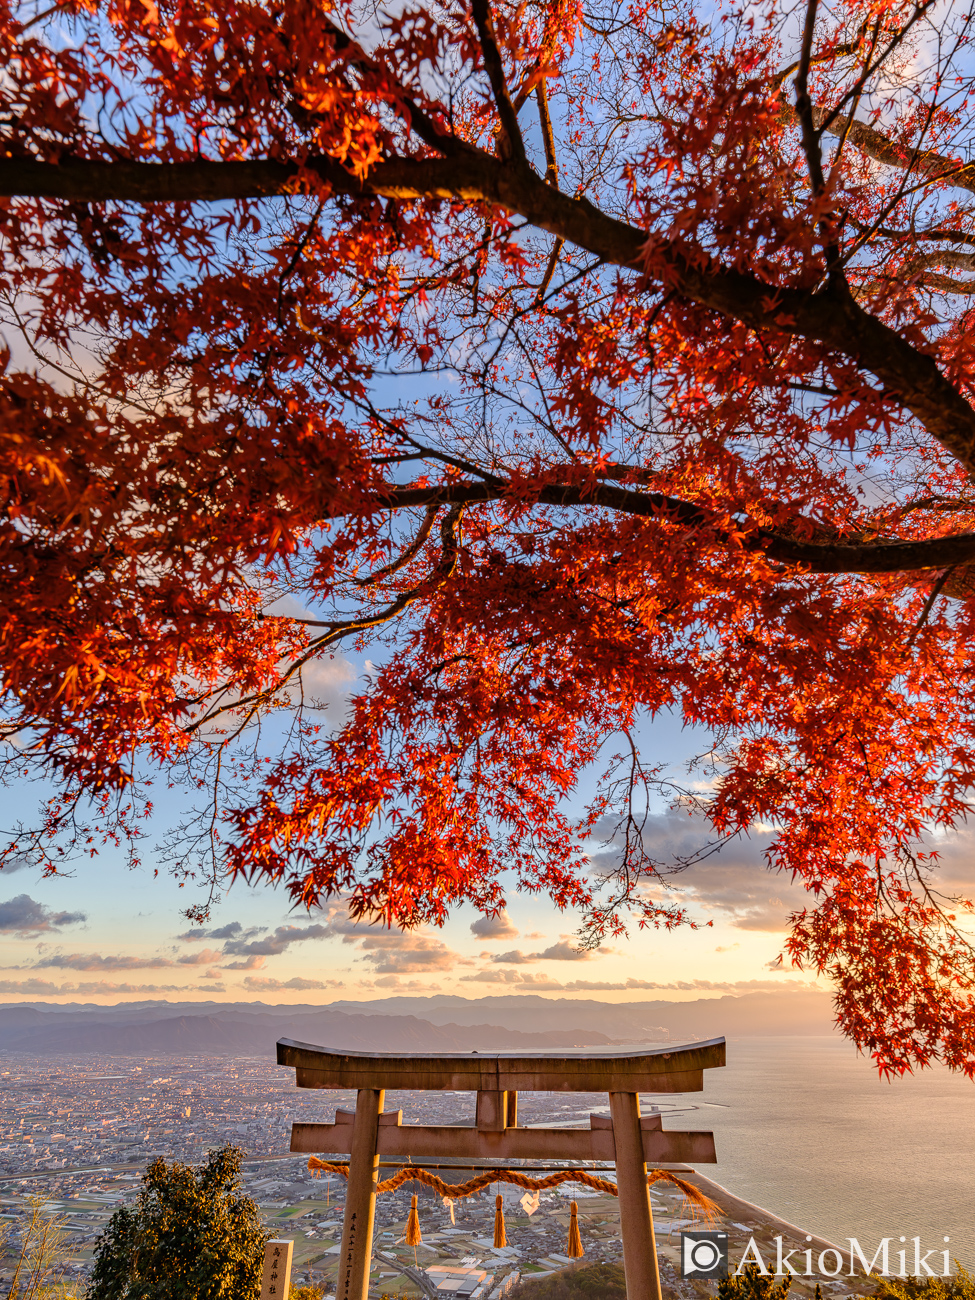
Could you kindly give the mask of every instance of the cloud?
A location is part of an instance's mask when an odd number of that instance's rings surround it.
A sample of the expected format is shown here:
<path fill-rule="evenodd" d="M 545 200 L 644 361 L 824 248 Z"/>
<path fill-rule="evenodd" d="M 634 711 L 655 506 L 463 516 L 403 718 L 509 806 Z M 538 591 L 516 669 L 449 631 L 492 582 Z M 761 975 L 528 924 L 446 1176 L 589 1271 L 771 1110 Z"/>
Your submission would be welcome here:
<path fill-rule="evenodd" d="M 215 929 L 211 931 L 209 937 L 213 939 L 225 940 L 234 938 L 241 934 L 243 928 L 240 922 L 231 922 L 223 926 Z M 258 933 L 265 927 L 253 927 L 246 932 L 249 935 Z"/>
<path fill-rule="evenodd" d="M 209 969 L 201 977 L 202 979 L 211 980 L 221 980 L 223 977 L 223 973 L 218 969 Z"/>
<path fill-rule="evenodd" d="M 472 982 L 493 984 L 514 985 L 530 988 L 535 991 L 544 990 L 561 990 L 564 986 L 560 983 L 541 973 L 526 973 L 514 970 L 497 970 L 487 969 L 473 974 L 460 977 L 461 982 Z"/>
<path fill-rule="evenodd" d="M 295 925 L 282 925 L 265 938 L 246 942 L 240 939 L 231 939 L 226 942 L 223 950 L 226 955 L 249 956 L 270 956 L 283 954 L 292 943 L 332 937 L 333 932 L 327 925 L 313 924 L 303 928 Z"/>
<path fill-rule="evenodd" d="M 282 696 L 296 706 L 303 701 L 306 706 L 321 706 L 329 712 L 327 724 L 330 728 L 341 725 L 347 717 L 349 700 L 358 677 L 356 666 L 343 655 L 332 653 L 303 665 L 297 680 Z M 322 612 L 308 607 L 291 595 L 282 595 L 265 607 L 265 614 L 306 619 L 322 617 Z"/>
<path fill-rule="evenodd" d="M 403 982 L 395 975 L 387 975 L 375 980 L 371 987 L 388 989 L 409 990 L 421 990 L 426 991 L 439 990 L 441 986 L 436 983 L 430 984 L 415 980 Z"/>
<path fill-rule="evenodd" d="M 211 965 L 220 959 L 222 955 L 221 950 L 211 949 L 203 949 L 198 952 L 182 955 L 177 960 L 177 964 L 182 965 Z"/>
<path fill-rule="evenodd" d="M 58 995 L 61 990 L 59 986 L 48 981 L 33 978 L 24 981 L 0 980 L 0 993 L 14 993 L 24 995 L 32 994 L 41 995 Z"/>
<path fill-rule="evenodd" d="M 470 964 L 445 945 L 441 940 L 419 934 L 396 931 L 387 931 L 365 937 L 359 945 L 364 954 L 364 960 L 372 964 L 377 974 L 402 974 L 454 969 L 458 964 Z"/>
<path fill-rule="evenodd" d="M 4 875 L 14 874 L 18 871 L 26 869 L 34 864 L 28 854 L 24 853 L 20 853 L 7 858 L 0 866 L 0 871 Z"/>
<path fill-rule="evenodd" d="M 493 955 L 490 959 L 497 964 L 528 964 L 543 960 L 578 961 L 590 960 L 596 954 L 592 951 L 578 948 L 566 940 L 561 940 L 543 951 L 525 954 L 519 950 Z"/>
<path fill-rule="evenodd" d="M 315 659 L 302 668 L 300 677 L 301 689 L 306 703 L 320 704 L 329 711 L 331 725 L 340 725 L 348 715 L 348 702 L 357 678 L 356 667 L 347 659 L 339 655 L 325 659 Z M 297 704 L 299 690 L 292 690 L 291 695 Z"/>
<path fill-rule="evenodd" d="M 243 982 L 245 987 L 252 992 L 259 992 L 285 990 L 320 990 L 330 986 L 335 987 L 343 987 L 340 981 L 329 981 L 311 980 L 299 977 L 294 977 L 286 981 L 281 981 L 270 977 L 262 978 L 247 976 Z"/>
<path fill-rule="evenodd" d="M 268 927 L 252 927 L 245 932 L 240 922 L 234 921 L 215 929 L 208 929 L 204 927 L 195 927 L 176 936 L 177 940 L 187 942 L 218 939 L 218 940 L 233 939 L 240 936 L 249 937 L 262 932 Z"/>
<path fill-rule="evenodd" d="M 717 953 L 725 953 L 734 951 L 740 948 L 740 944 L 736 942 L 736 943 L 726 946 L 718 946 L 713 950 Z"/>
<path fill-rule="evenodd" d="M 69 986 L 62 987 L 62 993 L 72 992 L 92 995 L 157 993 L 162 992 L 188 992 L 186 986 L 176 985 L 152 985 L 148 984 L 138 985 L 100 981 L 101 982 L 80 983 L 73 989 Z"/>
<path fill-rule="evenodd" d="M 0 903 L 0 933 L 11 933 L 26 937 L 52 931 L 67 925 L 80 923 L 87 920 L 86 914 L 79 912 L 55 912 L 26 894 L 22 894 Z"/>
<path fill-rule="evenodd" d="M 820 987 L 816 983 L 786 978 L 776 980 L 764 979 L 719 982 L 707 980 L 657 982 L 630 978 L 623 982 L 577 980 L 561 983 L 541 973 L 533 974 L 511 969 L 501 970 L 488 968 L 473 974 L 461 976 L 460 981 L 501 985 L 510 988 L 517 985 L 518 990 L 581 992 L 635 991 L 640 990 L 655 991 L 739 994 L 751 992 L 776 991 L 806 991 Z"/>
<path fill-rule="evenodd" d="M 944 894 L 975 899 L 975 830 L 966 825 L 955 831 L 930 835 L 923 847 L 925 852 L 937 852 L 938 856 L 932 876 L 932 883 L 935 889 Z"/>
<path fill-rule="evenodd" d="M 496 916 L 482 916 L 472 923 L 470 927 L 471 933 L 483 940 L 498 940 L 516 937 L 519 932 L 510 920 L 505 909 Z"/>
<path fill-rule="evenodd" d="M 679 981 L 667 983 L 646 981 L 631 978 L 624 982 L 588 981 L 576 980 L 564 985 L 565 991 L 622 991 L 645 990 L 695 992 L 716 992 L 730 994 L 771 991 L 806 991 L 821 987 L 815 983 L 794 979 L 766 980 L 751 980 L 716 982 L 707 980 Z"/>
<path fill-rule="evenodd" d="M 676 879 L 682 899 L 697 917 L 710 917 L 717 913 L 732 926 L 744 930 L 781 933 L 788 929 L 788 916 L 810 903 L 810 894 L 786 875 L 769 871 L 763 855 L 774 839 L 772 830 L 755 828 L 750 835 L 732 838 L 708 857 L 683 870 Z M 643 835 L 645 844 L 656 860 L 663 862 L 690 857 L 715 841 L 716 836 L 703 817 L 676 810 L 648 817 Z M 611 865 L 612 855 L 598 854 L 593 859 L 595 866 Z"/>
<path fill-rule="evenodd" d="M 141 958 L 118 955 L 103 956 L 95 953 L 73 953 L 71 954 L 55 954 L 38 960 L 35 964 L 35 968 L 53 968 L 86 971 L 118 971 L 168 967 L 174 964 L 171 960 L 163 957 L 153 957 Z"/>
<path fill-rule="evenodd" d="M 743 835 L 724 843 L 716 853 L 686 869 L 675 878 L 676 895 L 698 919 L 713 917 L 741 930 L 780 934 L 787 931 L 789 914 L 818 904 L 815 896 L 785 874 L 768 870 L 763 853 L 773 843 L 774 831 L 756 826 L 748 836 Z M 930 864 L 929 885 L 944 895 L 975 898 L 975 826 L 963 825 L 954 831 L 925 834 L 917 847 L 924 853 L 937 852 L 938 858 Z M 689 856 L 715 840 L 715 835 L 702 817 L 674 810 L 650 817 L 643 835 L 648 849 L 659 862 Z M 597 854 L 592 860 L 597 867 L 612 865 L 612 854 Z M 597 826 L 595 836 L 603 830 Z"/>
<path fill-rule="evenodd" d="M 417 933 L 386 929 L 382 926 L 354 922 L 349 916 L 346 901 L 335 901 L 325 908 L 325 922 L 306 925 L 283 924 L 261 938 L 249 941 L 243 936 L 226 940 L 222 955 L 239 957 L 243 960 L 223 964 L 224 970 L 254 970 L 263 966 L 265 957 L 282 955 L 293 943 L 341 938 L 343 943 L 359 948 L 364 961 L 379 975 L 395 975 L 445 970 L 472 963 L 447 947 L 441 940 Z"/>
<path fill-rule="evenodd" d="M 0 980 L 0 993 L 13 993 L 23 997 L 33 995 L 53 996 L 74 995 L 104 995 L 173 992 L 187 992 L 186 986 L 172 985 L 161 986 L 152 984 L 136 985 L 121 983 L 110 983 L 104 981 L 57 985 L 49 982 L 33 978 L 22 981 Z"/>

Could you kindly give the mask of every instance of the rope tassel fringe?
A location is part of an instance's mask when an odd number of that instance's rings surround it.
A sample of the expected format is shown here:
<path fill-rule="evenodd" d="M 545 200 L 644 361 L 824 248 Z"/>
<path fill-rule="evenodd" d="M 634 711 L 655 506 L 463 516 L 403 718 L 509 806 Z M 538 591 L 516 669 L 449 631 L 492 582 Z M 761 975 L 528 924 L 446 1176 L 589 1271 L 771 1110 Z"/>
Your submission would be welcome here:
<path fill-rule="evenodd" d="M 422 1243 L 422 1237 L 418 1213 L 418 1198 L 415 1193 L 412 1197 L 412 1201 L 406 1226 L 405 1241 L 407 1245 L 414 1247 Z"/>
<path fill-rule="evenodd" d="M 584 1254 L 578 1222 L 577 1202 L 573 1201 L 570 1207 L 570 1219 L 566 1255 L 571 1258 L 581 1258 Z"/>
<path fill-rule="evenodd" d="M 501 1248 L 506 1246 L 506 1234 L 503 1207 L 503 1202 L 501 1194 L 497 1194 L 496 1199 L 496 1207 L 494 1225 L 494 1248 Z"/>

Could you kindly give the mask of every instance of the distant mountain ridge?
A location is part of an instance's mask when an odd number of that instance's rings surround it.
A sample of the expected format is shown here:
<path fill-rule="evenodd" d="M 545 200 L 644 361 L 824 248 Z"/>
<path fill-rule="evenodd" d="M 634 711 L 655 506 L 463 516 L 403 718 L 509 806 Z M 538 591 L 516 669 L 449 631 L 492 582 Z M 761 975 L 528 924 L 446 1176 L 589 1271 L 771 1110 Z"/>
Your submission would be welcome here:
<path fill-rule="evenodd" d="M 99 1013 L 0 1007 L 0 1050 L 19 1050 L 39 1055 L 95 1051 L 113 1055 L 179 1055 L 193 1053 L 251 1055 L 273 1055 L 279 1036 L 346 1050 L 421 1052 L 604 1046 L 613 1041 L 601 1032 L 561 1030 L 525 1032 L 496 1025 L 436 1025 L 411 1015 L 355 1015 L 326 1008 L 303 1014 L 243 1013 L 235 1008 L 158 1018 L 122 1009 L 104 1009 Z"/>
<path fill-rule="evenodd" d="M 748 994 L 682 1002 L 655 1001 L 612 1003 L 524 994 L 468 999 L 454 996 L 394 997 L 368 1002 L 341 1001 L 326 1006 L 155 1002 L 125 1003 L 113 1007 L 35 1003 L 0 1006 L 0 1051 L 23 1051 L 38 1055 L 97 1051 L 113 1055 L 176 1055 L 192 1053 L 272 1055 L 279 1036 L 347 1050 L 417 1052 L 563 1048 L 686 1041 L 717 1036 L 826 1035 L 834 1031 L 831 994 L 813 990 Z"/>

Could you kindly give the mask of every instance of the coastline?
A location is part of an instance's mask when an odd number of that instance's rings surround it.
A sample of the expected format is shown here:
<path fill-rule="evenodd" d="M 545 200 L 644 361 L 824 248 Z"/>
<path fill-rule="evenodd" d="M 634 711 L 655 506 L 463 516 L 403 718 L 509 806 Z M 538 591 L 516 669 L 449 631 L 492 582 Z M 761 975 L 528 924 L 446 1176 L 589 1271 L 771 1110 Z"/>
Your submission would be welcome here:
<path fill-rule="evenodd" d="M 799 1273 L 791 1279 L 791 1292 L 799 1296 L 812 1295 L 817 1283 L 829 1283 L 846 1295 L 873 1295 L 876 1287 L 876 1276 L 866 1276 L 860 1268 L 853 1276 L 843 1271 L 834 1275 L 816 1272 L 804 1275 L 806 1251 L 811 1251 L 814 1266 L 824 1251 L 836 1252 L 848 1268 L 849 1253 L 834 1242 L 801 1228 L 766 1209 L 737 1195 L 692 1167 L 684 1165 L 663 1165 L 692 1183 L 718 1205 L 720 1212 L 712 1226 L 728 1232 L 730 1271 L 735 1271 L 751 1240 L 755 1243 L 770 1273 L 775 1271 L 779 1249 L 777 1238 L 781 1238 L 781 1250 L 786 1259 L 793 1252 L 792 1265 Z M 657 1231 L 657 1248 L 661 1261 L 671 1264 L 676 1279 L 680 1279 L 680 1240 L 676 1223 L 670 1232 Z"/>
<path fill-rule="evenodd" d="M 781 1234 L 803 1244 L 803 1248 L 810 1247 L 818 1254 L 825 1250 L 837 1250 L 845 1254 L 837 1244 L 816 1234 L 812 1234 L 772 1213 L 763 1207 L 743 1199 L 696 1170 L 689 1170 L 687 1174 L 682 1174 L 721 1206 L 724 1212 L 741 1220 L 751 1217 L 758 1223 L 775 1230 L 777 1235 Z"/>

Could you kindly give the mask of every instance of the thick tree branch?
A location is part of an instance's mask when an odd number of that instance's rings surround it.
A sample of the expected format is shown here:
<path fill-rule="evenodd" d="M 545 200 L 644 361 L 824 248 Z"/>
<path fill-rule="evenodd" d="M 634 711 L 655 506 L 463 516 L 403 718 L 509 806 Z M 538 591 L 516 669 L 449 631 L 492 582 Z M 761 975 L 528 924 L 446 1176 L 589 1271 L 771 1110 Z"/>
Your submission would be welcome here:
<path fill-rule="evenodd" d="M 975 563 L 975 533 L 963 533 L 921 540 L 886 540 L 862 543 L 832 543 L 808 542 L 745 522 L 729 521 L 725 515 L 665 494 L 641 492 L 603 482 L 590 486 L 552 484 L 540 489 L 533 497 L 538 504 L 570 508 L 592 506 L 713 533 L 716 541 L 751 552 L 762 552 L 775 561 L 800 566 L 819 574 L 863 573 L 874 574 L 913 572 Z M 525 505 L 525 497 L 493 484 L 456 481 L 452 483 L 419 487 L 397 487 L 361 507 L 361 513 L 443 505 L 477 505 L 509 499 L 513 505 Z"/>
<path fill-rule="evenodd" d="M 524 163 L 526 158 L 525 147 L 518 122 L 516 110 L 511 100 L 504 72 L 503 63 L 495 36 L 490 10 L 489 0 L 472 0 L 472 10 L 483 55 L 485 68 L 489 78 L 503 134 L 503 154 L 509 159 Z"/>
<path fill-rule="evenodd" d="M 814 194 L 818 197 L 823 192 L 825 185 L 820 148 L 813 117 L 813 106 L 808 90 L 808 77 L 812 56 L 812 46 L 818 8 L 817 0 L 806 0 L 806 11 L 801 54 L 795 80 L 796 96 L 795 111 L 800 124 L 804 151 Z"/>
<path fill-rule="evenodd" d="M 960 163 L 932 150 L 916 149 L 893 141 L 882 132 L 858 119 L 845 116 L 832 118 L 830 110 L 820 105 L 813 105 L 811 111 L 814 127 L 838 138 L 843 138 L 869 157 L 886 165 L 915 173 L 926 179 L 947 181 L 953 186 L 975 193 L 975 163 Z M 799 122 L 796 110 L 784 103 L 781 113 L 783 120 Z"/>
<path fill-rule="evenodd" d="M 536 96 L 546 161 L 545 182 L 553 186 L 558 187 L 558 167 L 553 128 L 550 111 L 545 79 L 541 78 L 536 88 Z"/>
<path fill-rule="evenodd" d="M 531 224 L 584 249 L 608 263 L 643 272 L 648 263 L 665 281 L 667 288 L 751 327 L 815 340 L 853 360 L 874 375 L 975 478 L 975 411 L 940 371 L 934 359 L 862 309 L 848 294 L 829 287 L 821 292 L 779 287 L 697 256 L 675 241 L 640 230 L 602 212 L 583 197 L 570 197 L 549 185 L 531 169 L 473 151 L 450 159 L 392 159 L 376 165 L 363 183 L 330 158 L 310 158 L 304 167 L 271 161 L 154 164 L 67 159 L 57 166 L 26 159 L 0 159 L 0 195 L 88 201 L 214 201 L 292 193 L 310 187 L 347 195 L 453 199 L 494 204 L 524 217 Z"/>

